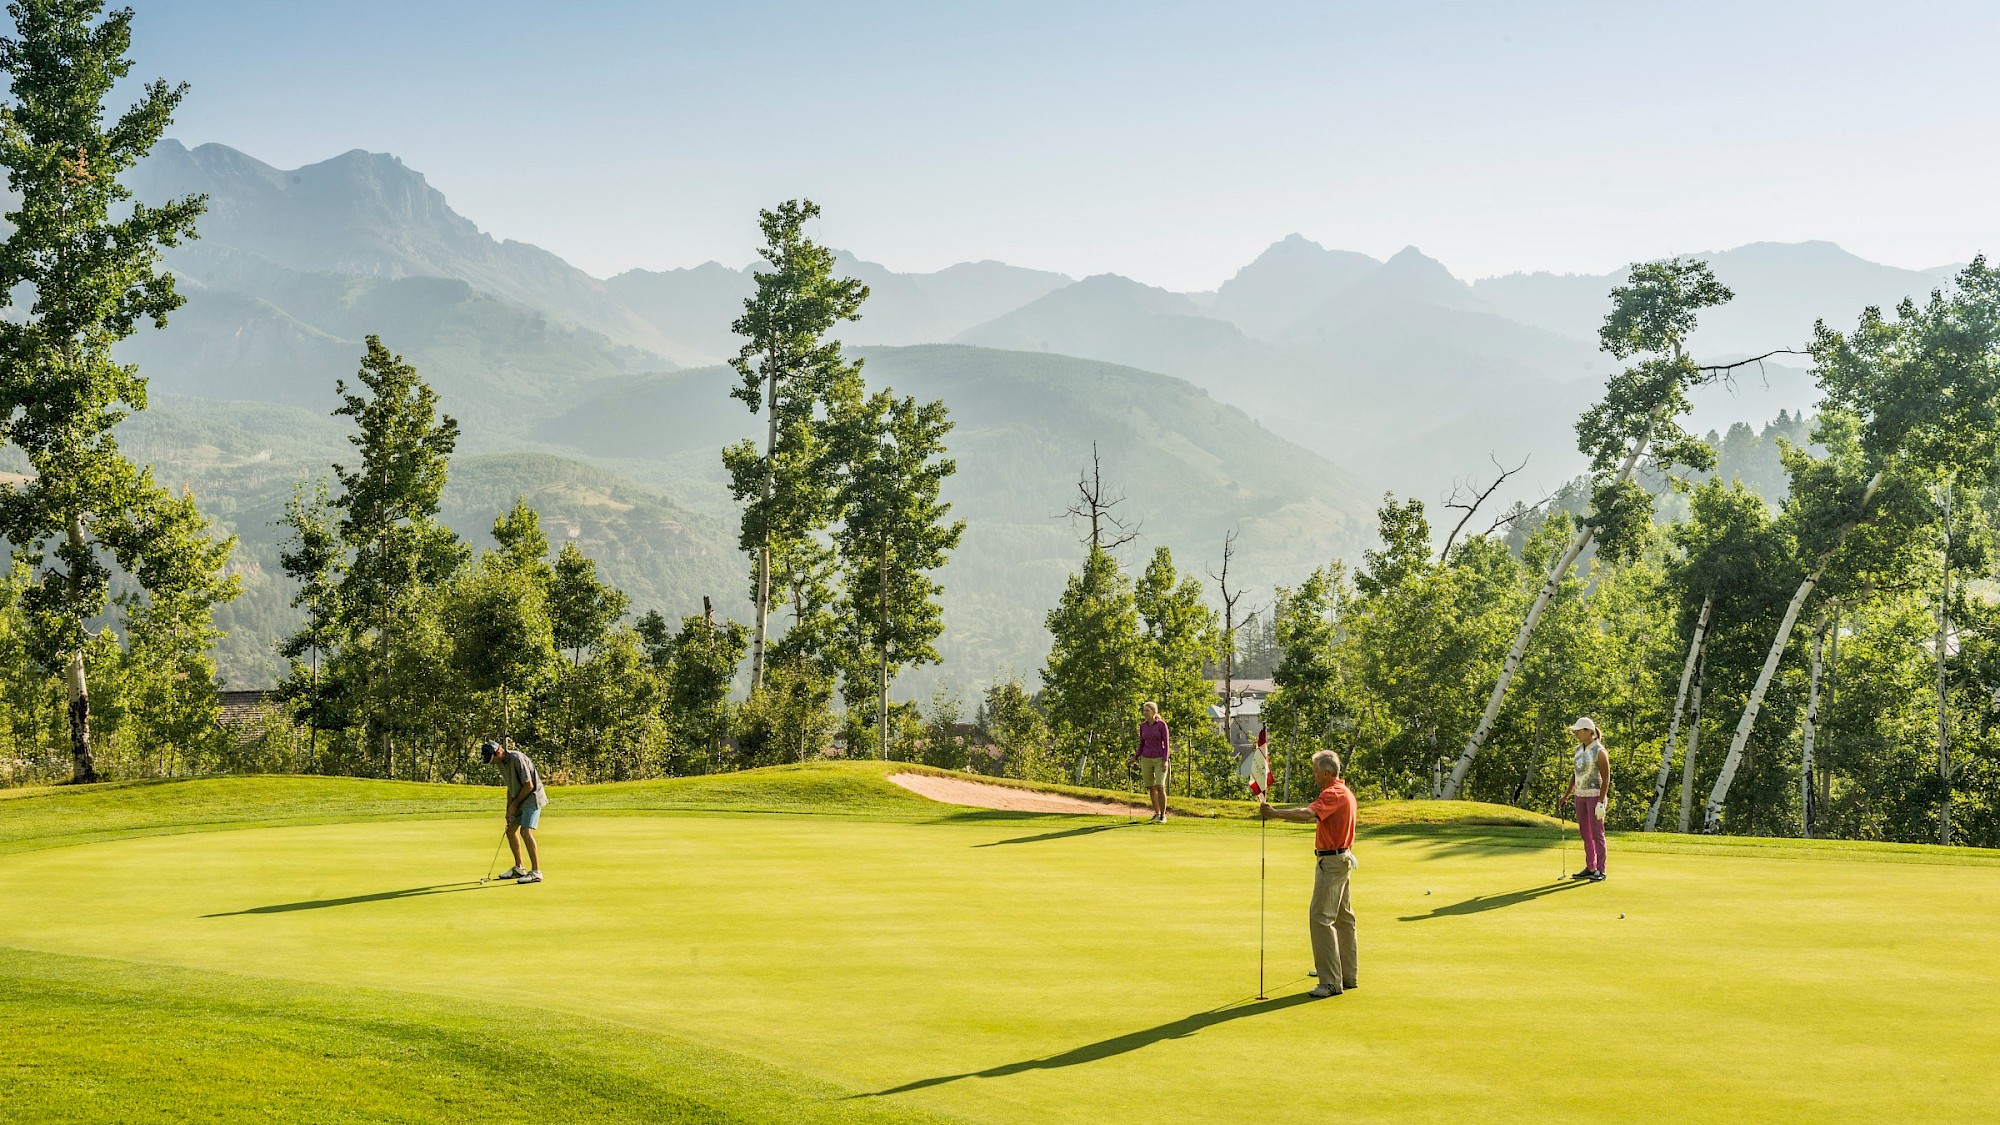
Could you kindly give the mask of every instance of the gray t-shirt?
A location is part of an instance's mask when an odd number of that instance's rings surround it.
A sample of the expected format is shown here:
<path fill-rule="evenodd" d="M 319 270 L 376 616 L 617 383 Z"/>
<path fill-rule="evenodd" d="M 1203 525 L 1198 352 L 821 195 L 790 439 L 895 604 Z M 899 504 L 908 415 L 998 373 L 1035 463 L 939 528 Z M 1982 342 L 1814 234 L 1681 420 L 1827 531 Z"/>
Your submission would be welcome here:
<path fill-rule="evenodd" d="M 495 762 L 506 785 L 508 803 L 512 804 L 523 787 L 531 787 L 536 808 L 542 808 L 548 801 L 545 786 L 531 759 L 518 751 L 507 751 L 496 757 Z"/>

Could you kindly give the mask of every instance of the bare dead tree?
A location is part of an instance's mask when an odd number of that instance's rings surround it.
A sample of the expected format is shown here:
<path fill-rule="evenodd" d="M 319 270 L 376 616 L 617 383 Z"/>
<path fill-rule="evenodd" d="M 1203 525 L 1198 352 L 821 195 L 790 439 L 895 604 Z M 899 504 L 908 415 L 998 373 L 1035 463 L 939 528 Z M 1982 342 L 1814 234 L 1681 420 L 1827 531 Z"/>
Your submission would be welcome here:
<path fill-rule="evenodd" d="M 1449 534 L 1440 552 L 1439 559 L 1440 564 L 1446 562 L 1451 548 L 1466 525 L 1485 502 L 1509 479 L 1523 470 L 1528 462 L 1527 458 L 1512 469 L 1505 468 L 1496 457 L 1489 455 L 1499 474 L 1488 486 L 1473 493 L 1469 501 L 1461 498 L 1465 492 L 1472 491 L 1470 477 L 1456 485 L 1450 498 L 1445 501 L 1443 506 L 1450 509 L 1462 510 L 1464 514 Z"/>
<path fill-rule="evenodd" d="M 1087 521 L 1089 533 L 1085 542 L 1094 550 L 1110 551 L 1137 538 L 1138 527 L 1122 520 L 1114 514 L 1113 509 L 1126 501 L 1123 493 L 1113 495 L 1102 481 L 1101 460 L 1097 444 L 1093 441 L 1091 463 L 1088 470 L 1081 470 L 1077 484 L 1078 500 L 1058 516 Z"/>
<path fill-rule="evenodd" d="M 1223 706 L 1223 735 L 1226 743 L 1233 752 L 1235 747 L 1233 736 L 1233 689 L 1236 652 L 1236 606 L 1244 592 L 1240 590 L 1232 592 L 1229 585 L 1229 573 L 1238 534 L 1232 530 L 1225 534 L 1220 573 L 1210 571 L 1210 577 L 1217 582 L 1224 608 L 1223 663 L 1224 677 Z M 1191 793 L 1192 764 L 1190 760 L 1184 792 Z"/>

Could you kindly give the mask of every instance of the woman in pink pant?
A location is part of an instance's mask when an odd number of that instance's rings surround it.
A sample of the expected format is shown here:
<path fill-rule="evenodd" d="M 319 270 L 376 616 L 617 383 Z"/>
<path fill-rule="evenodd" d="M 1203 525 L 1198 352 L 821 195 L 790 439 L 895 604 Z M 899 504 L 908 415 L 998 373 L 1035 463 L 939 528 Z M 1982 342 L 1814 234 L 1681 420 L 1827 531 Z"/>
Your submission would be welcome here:
<path fill-rule="evenodd" d="M 1565 801 L 1572 801 L 1585 855 L 1585 867 L 1572 878 L 1604 881 L 1606 850 L 1604 824 L 1604 811 L 1608 802 L 1610 783 L 1609 761 L 1599 728 L 1591 718 L 1581 717 L 1568 728 L 1578 744 L 1571 781 L 1565 793 Z"/>

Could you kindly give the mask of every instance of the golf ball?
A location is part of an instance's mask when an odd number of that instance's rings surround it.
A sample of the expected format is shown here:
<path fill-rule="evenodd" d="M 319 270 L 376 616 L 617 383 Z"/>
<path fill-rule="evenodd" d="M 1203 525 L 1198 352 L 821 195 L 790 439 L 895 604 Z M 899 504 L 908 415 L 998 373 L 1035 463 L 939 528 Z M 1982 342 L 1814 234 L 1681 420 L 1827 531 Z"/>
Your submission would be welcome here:
<path fill-rule="evenodd" d="M 1627 916 L 1623 913 L 1620 912 L 1619 919 L 1623 920 Z"/>
<path fill-rule="evenodd" d="M 1430 889 L 1426 889 L 1423 893 L 1427 896 L 1432 894 L 1432 891 Z"/>

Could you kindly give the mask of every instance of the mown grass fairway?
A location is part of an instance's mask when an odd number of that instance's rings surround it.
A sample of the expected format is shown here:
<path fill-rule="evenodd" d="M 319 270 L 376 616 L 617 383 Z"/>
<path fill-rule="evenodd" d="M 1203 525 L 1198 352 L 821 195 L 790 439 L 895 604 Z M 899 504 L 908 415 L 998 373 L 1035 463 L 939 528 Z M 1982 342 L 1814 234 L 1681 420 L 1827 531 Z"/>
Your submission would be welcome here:
<path fill-rule="evenodd" d="M 1555 888 L 1558 858 L 1550 832 L 1376 829 L 1358 845 L 1363 988 L 1333 1001 L 1303 1002 L 1309 839 L 1298 829 L 1270 830 L 1270 1002 L 1256 1005 L 1258 829 L 1246 823 L 1181 820 L 1160 828 L 1111 820 L 977 814 L 906 799 L 865 768 L 738 775 L 727 798 L 664 786 L 558 793 L 543 823 L 548 884 L 478 886 L 500 818 L 460 816 L 468 791 L 417 788 L 390 800 L 363 783 L 246 779 L 0 799 L 0 821 L 45 824 L 37 833 L 0 828 L 0 1028 L 8 1044 L 0 1116 L 12 1121 L 471 1120 L 511 1112 L 525 1120 L 1196 1121 L 1976 1121 L 2000 1098 L 2000 856 L 1844 846 L 1798 847 L 1614 838 L 1609 883 Z M 45 844 L 101 803 L 123 802 L 122 832 L 156 831 L 256 787 L 266 803 L 214 821 L 310 816 L 335 822 Z M 846 793 L 850 816 L 795 811 Z"/>

